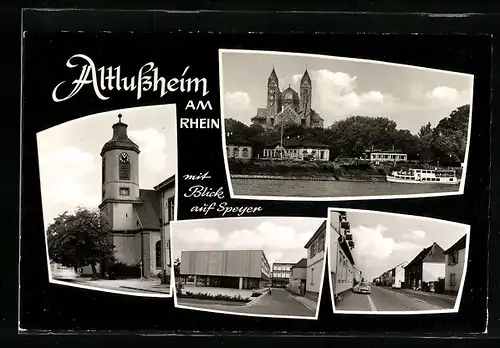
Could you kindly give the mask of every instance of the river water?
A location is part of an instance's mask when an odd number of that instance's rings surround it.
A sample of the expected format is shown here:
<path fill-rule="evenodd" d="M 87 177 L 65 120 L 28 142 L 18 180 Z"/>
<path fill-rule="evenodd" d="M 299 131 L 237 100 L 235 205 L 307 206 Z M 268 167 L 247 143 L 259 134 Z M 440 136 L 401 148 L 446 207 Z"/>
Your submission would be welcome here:
<path fill-rule="evenodd" d="M 449 192 L 457 192 L 460 185 L 418 184 L 407 184 L 384 182 L 362 182 L 340 181 L 321 181 L 299 180 L 252 179 L 241 179 L 231 178 L 234 195 L 263 196 L 311 197 L 341 197 L 364 196 L 400 195 L 430 193 Z"/>

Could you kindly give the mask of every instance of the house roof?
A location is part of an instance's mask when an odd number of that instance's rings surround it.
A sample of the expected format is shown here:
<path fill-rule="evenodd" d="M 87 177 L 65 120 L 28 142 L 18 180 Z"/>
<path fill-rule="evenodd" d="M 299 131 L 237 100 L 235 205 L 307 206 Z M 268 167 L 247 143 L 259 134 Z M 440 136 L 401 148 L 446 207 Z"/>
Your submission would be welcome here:
<path fill-rule="evenodd" d="M 326 231 L 326 219 L 320 226 L 311 238 L 304 247 L 305 248 L 307 249 L 318 237 L 321 233 Z"/>
<path fill-rule="evenodd" d="M 302 258 L 301 260 L 294 265 L 293 264 L 292 269 L 295 268 L 307 268 L 307 258 Z"/>
<path fill-rule="evenodd" d="M 467 235 L 464 235 L 463 237 L 458 240 L 458 241 L 445 251 L 444 250 L 443 254 L 448 254 L 454 251 L 458 250 L 465 249 L 466 245 L 466 239 Z"/>
<path fill-rule="evenodd" d="M 308 148 L 328 148 L 329 146 L 316 141 L 315 140 L 299 138 L 293 137 L 294 138 L 284 139 L 283 142 L 283 146 L 287 148 L 303 148 L 301 147 Z M 273 148 L 280 144 L 280 141 L 276 141 L 266 145 L 265 147 L 269 148 Z"/>
<path fill-rule="evenodd" d="M 430 262 L 434 262 L 438 263 L 440 262 L 444 262 L 444 257 L 443 250 L 438 244 L 434 242 L 431 246 L 425 248 L 412 260 L 404 267 L 406 268 L 417 263 Z"/>
<path fill-rule="evenodd" d="M 173 175 L 171 176 L 153 188 L 157 191 L 160 190 L 167 188 L 167 189 L 170 188 L 175 187 L 175 175 Z"/>
<path fill-rule="evenodd" d="M 144 229 L 151 230 L 159 230 L 160 228 L 161 208 L 161 199 L 157 191 L 153 190 L 146 190 L 140 189 L 139 199 L 143 202 L 134 204 L 135 210 L 139 219 L 140 226 Z"/>

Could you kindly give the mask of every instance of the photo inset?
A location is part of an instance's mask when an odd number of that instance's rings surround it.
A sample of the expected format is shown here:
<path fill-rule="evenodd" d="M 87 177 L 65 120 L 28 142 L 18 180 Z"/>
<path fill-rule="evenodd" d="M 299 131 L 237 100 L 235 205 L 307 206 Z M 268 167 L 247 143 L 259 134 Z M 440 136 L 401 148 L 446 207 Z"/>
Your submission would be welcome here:
<path fill-rule="evenodd" d="M 474 76 L 467 74 L 374 61 L 314 55 L 265 51 L 219 50 L 219 56 L 224 150 L 229 187 L 232 198 L 288 200 L 349 200 L 353 199 L 423 197 L 462 194 L 464 190 L 471 121 Z"/>
<path fill-rule="evenodd" d="M 70 286 L 116 293 L 158 297 L 171 297 L 170 246 L 170 221 L 174 220 L 176 156 L 176 114 L 175 105 L 166 105 L 125 109 L 88 116 L 47 129 L 37 134 L 40 179 L 50 282 Z"/>
<path fill-rule="evenodd" d="M 317 218 L 277 217 L 241 217 L 177 221 L 172 224 L 172 261 L 174 268 L 176 290 L 174 296 L 176 307 L 221 313 L 250 316 L 304 319 L 317 319 L 325 266 L 326 220 Z"/>
<path fill-rule="evenodd" d="M 331 209 L 329 213 L 329 252 L 328 250 L 331 294 L 335 313 L 380 314 L 424 314 L 458 312 L 466 274 L 468 254 L 470 226 L 447 221 L 406 215 L 349 209 L 345 210 Z"/>

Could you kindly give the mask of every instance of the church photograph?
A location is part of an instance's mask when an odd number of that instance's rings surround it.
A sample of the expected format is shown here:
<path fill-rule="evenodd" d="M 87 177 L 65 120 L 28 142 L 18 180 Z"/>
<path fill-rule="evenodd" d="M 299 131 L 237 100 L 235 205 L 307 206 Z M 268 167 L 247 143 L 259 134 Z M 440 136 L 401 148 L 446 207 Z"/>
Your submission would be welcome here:
<path fill-rule="evenodd" d="M 170 222 L 175 220 L 176 126 L 176 105 L 159 105 L 111 111 L 84 117 L 45 130 L 37 134 L 41 194 L 46 240 L 49 282 L 122 294 L 156 297 L 171 297 L 171 285 L 172 269 L 170 251 Z"/>
<path fill-rule="evenodd" d="M 474 75 L 380 61 L 287 52 L 228 49 L 219 49 L 219 78 L 220 82 L 223 154 L 231 197 L 237 199 L 303 200 L 335 200 L 406 197 L 425 197 L 462 194 L 464 190 L 471 122 Z"/>

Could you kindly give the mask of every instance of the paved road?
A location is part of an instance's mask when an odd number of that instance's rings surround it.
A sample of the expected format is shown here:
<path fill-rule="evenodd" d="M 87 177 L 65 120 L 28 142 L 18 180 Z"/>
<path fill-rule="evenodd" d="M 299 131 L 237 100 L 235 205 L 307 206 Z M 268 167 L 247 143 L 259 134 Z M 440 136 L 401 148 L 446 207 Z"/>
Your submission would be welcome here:
<path fill-rule="evenodd" d="M 178 304 L 192 307 L 193 308 L 199 308 L 217 310 L 229 312 L 272 315 L 287 316 L 295 316 L 314 317 L 316 313 L 308 308 L 298 301 L 296 300 L 284 290 L 280 289 L 273 289 L 271 294 L 267 294 L 265 295 L 255 302 L 247 306 L 226 305 L 218 304 L 203 304 L 191 302 L 187 299 L 179 299 Z"/>
<path fill-rule="evenodd" d="M 403 289 L 392 289 L 388 287 L 372 286 L 370 295 L 360 294 L 356 294 L 349 291 L 345 293 L 343 298 L 335 307 L 336 310 L 367 311 L 411 311 L 432 310 L 453 309 L 456 298 L 449 296 L 441 296 L 438 294 L 423 292 L 419 292 Z"/>

